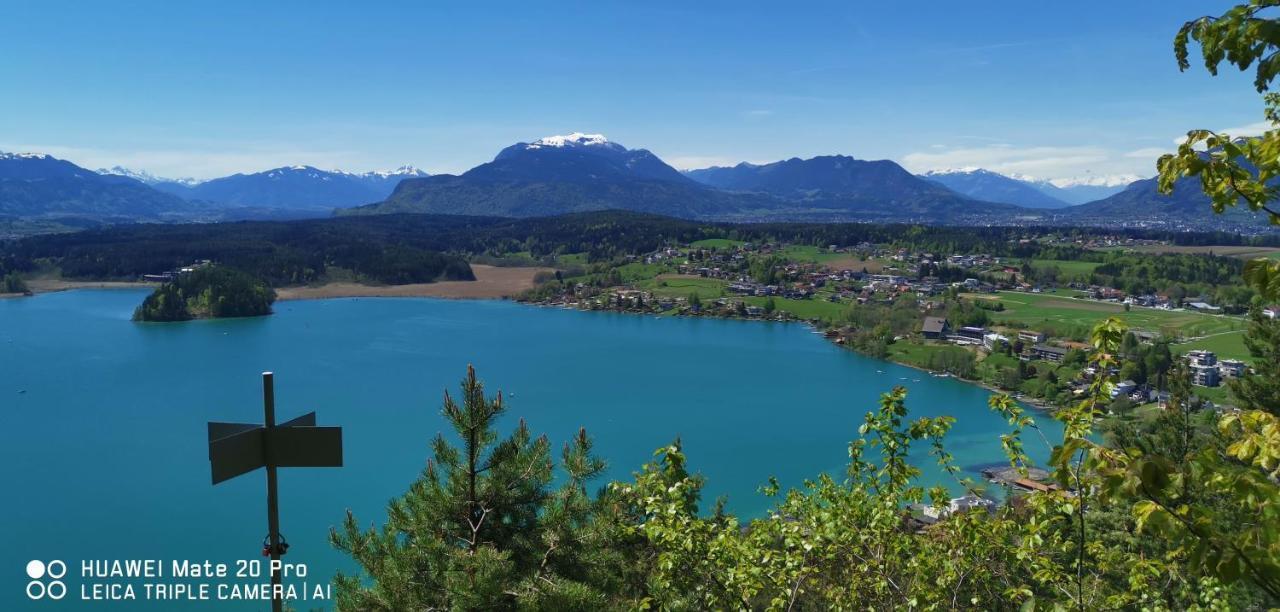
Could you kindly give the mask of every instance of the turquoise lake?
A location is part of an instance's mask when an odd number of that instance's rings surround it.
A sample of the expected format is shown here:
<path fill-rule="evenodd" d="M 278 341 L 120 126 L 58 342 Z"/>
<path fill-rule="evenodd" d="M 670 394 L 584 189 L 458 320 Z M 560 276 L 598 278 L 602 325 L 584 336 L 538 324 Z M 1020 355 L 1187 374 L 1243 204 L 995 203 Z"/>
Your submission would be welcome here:
<path fill-rule="evenodd" d="M 308 582 L 323 583 L 348 561 L 327 544 L 327 533 L 351 508 L 363 525 L 384 522 L 386 501 L 403 492 L 427 462 L 429 441 L 446 425 L 439 412 L 443 390 L 455 391 L 470 362 L 493 394 L 502 389 L 509 400 L 505 427 L 524 417 L 534 432 L 548 434 L 555 447 L 585 426 L 615 478 L 626 478 L 677 436 L 683 440 L 691 468 L 708 477 L 705 504 L 727 494 L 731 511 L 759 516 L 769 503 L 755 491 L 772 474 L 788 486 L 824 471 L 839 473 L 864 414 L 894 385 L 908 385 L 912 415 L 952 415 L 958 419 L 946 445 L 962 467 L 1003 461 L 998 438 L 1007 425 L 987 409 L 988 390 L 841 350 L 802 325 L 592 313 L 525 306 L 509 302 L 363 298 L 279 303 L 270 318 L 141 325 L 128 321 L 144 290 L 92 290 L 0 300 L 0 479 L 7 493 L 0 509 L 0 609 L 266 609 L 266 603 L 81 601 L 80 561 L 98 559 L 258 560 L 266 521 L 262 470 L 211 486 L 206 421 L 261 422 L 261 371 L 275 371 L 278 418 L 282 421 L 315 409 L 320 424 L 344 427 L 345 466 L 337 469 L 281 469 L 280 482 L 282 532 L 293 546 L 284 560 L 308 564 Z M 66 561 L 68 596 L 59 602 L 31 602 L 24 593 L 29 559 Z M 941 479 L 921 446 L 919 463 L 931 484 Z M 1027 437 L 1027 449 L 1042 458 L 1049 453 L 1036 437 Z M 1054 421 L 1039 418 L 1051 441 L 1061 432 Z M 325 602 L 296 603 L 302 611 Z"/>

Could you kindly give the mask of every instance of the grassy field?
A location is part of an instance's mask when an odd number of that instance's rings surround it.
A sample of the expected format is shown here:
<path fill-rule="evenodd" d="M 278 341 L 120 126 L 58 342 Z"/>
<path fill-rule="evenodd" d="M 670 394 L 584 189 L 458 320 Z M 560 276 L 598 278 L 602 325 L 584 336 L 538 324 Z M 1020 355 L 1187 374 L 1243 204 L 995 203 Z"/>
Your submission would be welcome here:
<path fill-rule="evenodd" d="M 1244 331 L 1238 331 L 1208 337 L 1183 344 L 1178 344 L 1171 347 L 1177 354 L 1183 354 L 1191 350 L 1199 349 L 1212 351 L 1217 354 L 1219 358 L 1236 359 L 1251 363 L 1252 359 L 1243 341 Z"/>
<path fill-rule="evenodd" d="M 775 306 L 778 310 L 784 310 L 801 319 L 819 319 L 829 321 L 837 321 L 843 318 L 849 304 L 835 303 L 822 299 L 797 300 L 776 297 L 773 298 Z M 769 298 L 763 297 L 744 297 L 744 302 L 750 305 L 763 306 Z"/>
<path fill-rule="evenodd" d="M 667 270 L 665 266 L 661 264 L 629 263 L 616 268 L 623 281 L 627 283 L 633 283 L 650 280 Z"/>
<path fill-rule="evenodd" d="M 1058 268 L 1061 278 L 1069 279 L 1076 278 L 1087 278 L 1102 263 L 1094 262 L 1064 260 L 1049 260 L 1038 259 L 1030 261 L 1032 268 L 1039 269 L 1054 267 Z"/>
<path fill-rule="evenodd" d="M 636 288 L 648 290 L 656 295 L 664 297 L 687 297 L 692 294 L 697 294 L 700 299 L 712 299 L 719 298 L 724 294 L 723 290 L 727 283 L 722 280 L 705 278 L 694 276 L 671 274 L 661 274 L 652 279 L 636 282 Z"/>
<path fill-rule="evenodd" d="M 567 266 L 574 266 L 572 265 L 585 266 L 588 262 L 587 253 L 570 253 L 557 256 L 556 261 L 557 264 Z"/>
<path fill-rule="evenodd" d="M 1267 257 L 1273 259 L 1280 259 L 1280 248 L 1272 247 L 1214 245 L 1207 246 L 1148 245 L 1125 249 L 1145 253 L 1211 253 L 1222 256 L 1245 258 Z"/>
<path fill-rule="evenodd" d="M 890 360 L 924 369 L 929 369 L 931 357 L 936 354 L 942 354 L 968 352 L 972 353 L 973 351 L 956 345 L 931 343 L 925 344 L 908 341 L 898 341 L 888 346 L 888 356 Z M 979 364 L 978 374 L 983 373 Z"/>
<path fill-rule="evenodd" d="M 931 355 L 937 352 L 955 350 L 953 346 L 942 344 L 923 344 L 899 341 L 888 346 L 890 360 L 920 367 L 927 367 Z"/>
<path fill-rule="evenodd" d="M 848 257 L 848 254 L 842 253 L 833 253 L 819 247 L 803 245 L 791 245 L 783 248 L 780 254 L 790 260 L 802 262 L 825 263 L 830 261 Z"/>
<path fill-rule="evenodd" d="M 1159 332 L 1171 337 L 1203 335 L 1245 329 L 1243 318 L 1211 315 L 1185 311 L 1170 311 L 1135 307 L 1126 312 L 1123 305 L 1073 298 L 1074 292 L 1043 293 L 1039 294 L 1003 291 L 996 294 L 965 294 L 967 298 L 998 301 L 1004 304 L 1005 311 L 989 313 L 994 321 L 1014 324 L 1020 323 L 1033 327 L 1040 323 L 1081 325 L 1090 327 L 1107 317 L 1114 316 L 1126 322 L 1132 329 Z"/>
<path fill-rule="evenodd" d="M 831 252 L 819 247 L 794 245 L 783 248 L 781 255 L 792 261 L 822 264 L 833 270 L 851 270 L 860 271 L 864 269 L 869 273 L 879 273 L 888 267 L 893 267 L 893 261 L 874 258 L 860 259 L 856 256 L 848 253 Z"/>
<path fill-rule="evenodd" d="M 731 248 L 745 244 L 745 242 L 736 240 L 724 239 L 706 239 L 692 242 L 691 246 L 698 248 L 715 249 L 726 249 Z"/>
<path fill-rule="evenodd" d="M 1235 404 L 1235 402 L 1229 388 L 1224 384 L 1217 387 L 1206 387 L 1196 386 L 1192 387 L 1194 393 L 1219 405 L 1227 404 L 1228 405 Z"/>

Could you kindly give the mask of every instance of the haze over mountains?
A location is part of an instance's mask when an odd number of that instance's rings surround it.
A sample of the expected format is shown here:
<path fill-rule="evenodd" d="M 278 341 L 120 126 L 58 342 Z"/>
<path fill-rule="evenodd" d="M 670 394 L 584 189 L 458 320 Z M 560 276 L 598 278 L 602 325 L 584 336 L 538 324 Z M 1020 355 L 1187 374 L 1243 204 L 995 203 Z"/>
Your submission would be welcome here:
<path fill-rule="evenodd" d="M 1028 208 L 1047 209 L 1063 208 L 1109 197 L 1123 190 L 1139 177 L 1096 178 L 1054 182 L 1006 175 L 979 168 L 968 168 L 955 170 L 930 171 L 919 176 L 937 182 L 957 192 L 970 197 L 1014 204 Z"/>
<path fill-rule="evenodd" d="M 431 175 L 408 166 L 389 172 L 352 173 L 293 166 L 202 181 L 160 178 L 145 172 L 116 167 L 95 173 L 63 160 L 36 154 L 0 154 L 0 217 L 36 219 L 89 219 L 101 223 L 148 221 L 210 221 L 255 218 L 291 218 L 337 214 L 425 213 L 513 217 L 532 217 L 617 208 L 689 219 L 740 221 L 874 221 L 943 224 L 1114 224 L 1177 227 L 1181 224 L 1238 223 L 1243 217 L 1214 217 L 1199 189 L 1181 188 L 1171 197 L 1156 193 L 1154 180 L 1138 180 L 1126 188 L 1103 181 L 1057 184 L 973 169 L 912 174 L 891 160 L 861 160 L 841 154 L 680 172 L 646 149 L 630 149 L 599 134 L 575 133 L 508 145 L 490 161 L 458 175 Z M 1087 193 L 1103 193 L 1107 196 L 1083 205 L 1074 204 Z"/>
<path fill-rule="evenodd" d="M 1022 207 L 1038 209 L 1053 209 L 1064 208 L 1072 204 L 1051 195 L 1042 188 L 1027 181 L 1016 179 L 982 169 L 958 171 L 933 171 L 920 175 L 924 179 L 940 184 L 956 192 L 970 197 L 1014 204 Z"/>
<path fill-rule="evenodd" d="M 48 155 L 25 153 L 17 154 L 0 152 L 0 216 L 34 219 L 53 219 L 63 217 L 90 216 L 101 220 L 118 222 L 178 220 L 200 214 L 200 207 L 176 196 L 160 192 L 132 178 L 112 175 L 101 175 Z"/>
<path fill-rule="evenodd" d="M 290 166 L 248 174 L 240 174 L 203 181 L 158 178 L 144 172 L 133 171 L 116 167 L 99 173 L 134 177 L 158 190 L 187 199 L 239 207 L 271 208 L 284 210 L 329 209 L 359 205 L 379 201 L 387 197 L 399 181 L 405 178 L 421 178 L 429 175 L 411 166 L 403 166 L 395 170 L 357 174 L 338 171 L 327 171 L 308 166 Z"/>

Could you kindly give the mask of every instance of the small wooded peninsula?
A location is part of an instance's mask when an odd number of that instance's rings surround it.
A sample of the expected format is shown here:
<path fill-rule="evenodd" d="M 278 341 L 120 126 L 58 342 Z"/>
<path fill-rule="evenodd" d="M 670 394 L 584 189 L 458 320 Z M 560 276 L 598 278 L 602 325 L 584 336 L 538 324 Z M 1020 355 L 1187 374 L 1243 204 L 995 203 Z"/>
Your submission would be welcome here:
<path fill-rule="evenodd" d="M 270 315 L 276 295 L 274 290 L 262 281 L 246 273 L 230 268 L 213 264 L 207 264 L 185 271 L 159 286 L 134 312 L 133 320 L 159 322 L 184 321 L 201 318 L 223 318 Z"/>

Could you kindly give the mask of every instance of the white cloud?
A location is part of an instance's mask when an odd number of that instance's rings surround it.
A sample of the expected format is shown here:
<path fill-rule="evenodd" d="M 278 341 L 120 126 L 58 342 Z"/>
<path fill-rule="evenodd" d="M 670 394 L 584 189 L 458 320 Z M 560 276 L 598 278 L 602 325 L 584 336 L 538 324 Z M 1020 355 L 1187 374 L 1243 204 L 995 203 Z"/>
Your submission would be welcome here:
<path fill-rule="evenodd" d="M 1125 153 L 1123 157 L 1139 159 L 1153 160 L 1167 153 L 1172 153 L 1169 149 L 1158 147 L 1147 147 Z"/>
<path fill-rule="evenodd" d="M 1275 127 L 1270 122 L 1264 121 L 1260 121 L 1241 126 L 1225 128 L 1219 131 L 1230 135 L 1234 137 L 1245 137 L 1258 136 Z"/>
<path fill-rule="evenodd" d="M 1267 121 L 1261 121 L 1243 125 L 1215 130 L 1220 134 L 1227 134 L 1233 138 L 1237 138 L 1258 136 L 1270 130 L 1276 129 L 1276 126 Z M 1173 141 L 1175 145 L 1181 145 L 1186 139 L 1186 135 L 1181 135 Z"/>
<path fill-rule="evenodd" d="M 1104 148 L 1092 146 L 1045 146 L 1021 147 L 1005 144 L 997 144 L 980 147 L 936 149 L 924 152 L 913 152 L 902 157 L 900 161 L 908 169 L 914 172 L 978 167 L 1008 175 L 1023 175 L 1041 178 L 1049 178 L 1080 175 L 1099 170 L 1111 170 L 1107 167 L 1116 157 Z"/>

